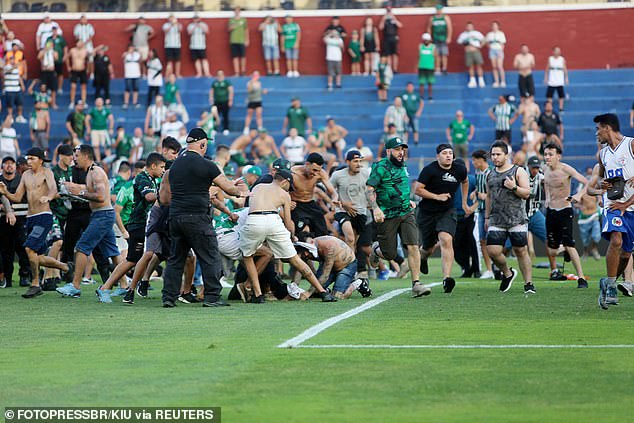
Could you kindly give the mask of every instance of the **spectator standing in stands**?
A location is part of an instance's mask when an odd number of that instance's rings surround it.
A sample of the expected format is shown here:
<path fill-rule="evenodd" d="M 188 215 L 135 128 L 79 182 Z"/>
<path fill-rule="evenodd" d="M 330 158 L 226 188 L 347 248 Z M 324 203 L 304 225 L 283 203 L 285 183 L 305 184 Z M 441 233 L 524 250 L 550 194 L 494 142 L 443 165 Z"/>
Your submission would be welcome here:
<path fill-rule="evenodd" d="M 248 136 L 249 129 L 253 114 L 255 111 L 255 117 L 258 130 L 259 129 L 263 128 L 263 119 L 262 115 L 263 111 L 262 103 L 263 95 L 267 93 L 267 90 L 262 88 L 262 84 L 260 79 L 260 75 L 258 71 L 254 71 L 251 78 L 247 84 L 247 113 L 245 119 L 243 134 Z"/>
<path fill-rule="evenodd" d="M 90 79 L 94 79 L 94 46 L 92 41 L 95 34 L 94 26 L 88 22 L 86 15 L 82 14 L 79 23 L 75 25 L 73 32 L 76 42 L 81 41 L 84 45 L 88 54 L 88 62 L 87 71 Z"/>
<path fill-rule="evenodd" d="M 18 67 L 20 76 L 25 80 L 27 80 L 28 71 L 28 67 L 24 55 L 23 47 L 20 47 L 20 44 L 16 43 L 10 43 L 11 49 L 7 51 L 4 59 L 8 61 L 10 58 L 14 58 L 15 63 Z"/>
<path fill-rule="evenodd" d="M 485 37 L 479 31 L 475 30 L 474 24 L 472 22 L 468 22 L 464 31 L 458 36 L 457 43 L 464 46 L 465 56 L 465 63 L 468 68 L 470 78 L 468 85 L 469 88 L 474 88 L 477 86 L 484 87 L 486 86 L 483 75 L 483 58 L 481 52 L 482 45 Z M 478 81 L 476 84 L 475 75 L 477 71 Z"/>
<path fill-rule="evenodd" d="M 343 152 L 346 147 L 346 142 L 345 138 L 348 134 L 347 129 L 340 125 L 336 124 L 334 118 L 330 117 L 327 120 L 327 124 L 325 129 L 325 133 L 327 141 L 327 146 L 332 152 L 333 148 L 336 152 L 337 159 L 340 163 L 344 161 L 344 157 Z"/>
<path fill-rule="evenodd" d="M 507 41 L 504 32 L 500 30 L 498 21 L 494 21 L 491 27 L 491 31 L 486 36 L 485 41 L 489 48 L 489 58 L 491 61 L 492 69 L 494 80 L 493 87 L 506 87 L 505 73 L 503 61 L 504 61 L 504 47 Z"/>
<path fill-rule="evenodd" d="M 395 96 L 392 104 L 386 110 L 384 117 L 384 131 L 388 132 L 388 124 L 394 124 L 396 129 L 396 136 L 403 139 L 406 139 L 405 134 L 405 128 L 409 121 L 407 111 L 403 106 L 403 102 L 401 96 Z"/>
<path fill-rule="evenodd" d="M 163 66 L 155 49 L 150 49 L 146 66 L 147 68 L 147 77 L 148 91 L 147 106 L 149 107 L 154 100 L 155 96 L 159 95 L 160 91 L 163 86 L 163 76 L 162 74 Z"/>
<path fill-rule="evenodd" d="M 85 125 L 86 115 L 84 111 L 84 105 L 83 101 L 79 100 L 75 103 L 75 109 L 69 113 L 66 119 L 65 125 L 68 132 L 73 141 L 73 145 L 77 145 L 81 144 L 85 134 Z"/>
<path fill-rule="evenodd" d="M 172 111 L 179 115 L 183 123 L 187 124 L 189 121 L 189 115 L 186 108 L 183 103 L 180 93 L 180 89 L 176 80 L 176 76 L 172 74 L 168 76 L 167 81 L 165 85 L 164 98 L 164 102 L 169 110 L 167 111 Z"/>
<path fill-rule="evenodd" d="M 512 139 L 511 135 L 512 135 L 511 127 L 514 122 L 518 118 L 519 114 L 515 106 L 508 102 L 507 96 L 500 95 L 498 99 L 499 103 L 491 107 L 488 112 L 489 117 L 496 122 L 495 129 L 495 139 L 498 140 L 506 139 L 511 146 Z M 504 156 L 508 154 L 508 152 L 504 152 Z"/>
<path fill-rule="evenodd" d="M 249 37 L 248 24 L 246 19 L 240 16 L 241 8 L 237 6 L 234 10 L 234 17 L 230 18 L 228 24 L 228 30 L 230 34 L 230 46 L 234 72 L 234 76 L 246 75 L 246 49 L 249 44 Z"/>
<path fill-rule="evenodd" d="M 88 77 L 87 72 L 87 65 L 88 51 L 82 41 L 77 41 L 77 43 L 74 47 L 70 49 L 65 61 L 70 75 L 71 86 L 70 87 L 70 96 L 69 111 L 74 108 L 75 97 L 78 83 L 80 86 L 80 96 L 82 101 L 86 104 L 87 96 L 87 81 Z"/>
<path fill-rule="evenodd" d="M 281 30 L 279 25 L 276 19 L 269 15 L 268 15 L 258 28 L 262 35 L 262 47 L 267 70 L 267 76 L 273 75 L 277 76 L 280 74 L 279 59 L 280 54 L 279 41 L 279 34 Z"/>
<path fill-rule="evenodd" d="M 229 111 L 233 104 L 234 89 L 230 81 L 226 80 L 223 70 L 218 70 L 216 79 L 212 84 L 209 94 L 209 101 L 210 105 L 215 105 L 221 118 L 223 135 L 228 135 L 230 130 L 229 119 Z"/>
<path fill-rule="evenodd" d="M 332 92 L 333 86 L 333 78 L 337 88 L 341 88 L 341 78 L 344 43 L 337 30 L 331 30 L 323 40 L 326 45 L 326 58 L 328 74 L 328 90 Z"/>
<path fill-rule="evenodd" d="M 429 100 L 432 100 L 433 96 L 432 87 L 435 82 L 434 70 L 436 65 L 436 45 L 431 43 L 432 38 L 429 33 L 424 33 L 422 36 L 422 42 L 419 46 L 418 78 L 420 98 L 424 97 L 424 87 L 427 83 L 429 95 Z"/>
<path fill-rule="evenodd" d="M 148 107 L 145 120 L 144 130 L 145 134 L 150 133 L 155 137 L 160 138 L 161 134 L 161 128 L 166 119 L 167 107 L 163 103 L 163 98 L 160 94 L 155 97 L 155 103 Z"/>
<path fill-rule="evenodd" d="M 296 128 L 291 128 L 287 137 L 283 141 L 280 147 L 280 150 L 284 158 L 294 165 L 303 164 L 307 151 L 307 142 L 303 137 L 298 135 Z"/>
<path fill-rule="evenodd" d="M 53 27 L 59 28 L 58 29 L 60 36 L 62 32 L 57 22 L 51 20 L 50 16 L 46 13 L 43 18 L 43 20 L 38 26 L 36 33 L 36 47 L 39 51 L 44 48 L 47 41 L 53 34 Z"/>
<path fill-rule="evenodd" d="M 26 120 L 23 115 L 23 103 L 22 94 L 25 89 L 24 81 L 20 75 L 20 71 L 18 66 L 15 61 L 15 57 L 12 56 L 6 59 L 6 64 L 4 67 L 4 107 L 6 108 L 8 115 L 13 115 L 13 108 L 17 108 L 17 115 L 15 119 L 16 123 L 26 123 Z"/>
<path fill-rule="evenodd" d="M 111 61 L 108 55 L 106 54 L 107 46 L 101 45 L 96 47 L 95 51 L 94 66 L 94 77 L 95 99 L 101 97 L 106 100 L 110 100 L 110 79 L 114 79 L 114 69 Z"/>
<path fill-rule="evenodd" d="M 303 137 L 307 133 L 312 133 L 312 120 L 307 109 L 301 105 L 301 101 L 298 97 L 294 97 L 285 117 L 282 129 L 282 133 L 286 133 L 288 127 L 290 134 L 290 128 L 296 128 L 299 135 Z"/>
<path fill-rule="evenodd" d="M 535 87 L 532 72 L 535 66 L 535 59 L 533 54 L 529 52 L 529 48 L 526 44 L 522 44 L 520 48 L 520 52 L 515 56 L 513 64 L 514 68 L 518 70 L 518 87 L 520 95 L 520 98 L 525 97 L 528 93 L 531 97 L 535 95 Z"/>
<path fill-rule="evenodd" d="M 144 17 L 140 16 L 136 24 L 129 25 L 126 29 L 126 32 L 132 33 L 131 38 L 131 43 L 139 53 L 141 56 L 142 67 L 144 68 L 149 54 L 149 40 L 154 37 L 155 33 L 152 27 L 146 24 Z M 145 75 L 145 69 L 143 69 L 144 73 Z"/>
<path fill-rule="evenodd" d="M 187 27 L 187 32 L 190 37 L 189 47 L 191 56 L 195 66 L 196 73 L 195 77 L 200 77 L 202 76 L 209 77 L 210 73 L 209 64 L 206 53 L 206 37 L 209 31 L 208 25 L 204 22 L 203 22 L 198 14 L 194 14 L 193 20 Z"/>
<path fill-rule="evenodd" d="M 47 41 L 51 41 L 53 44 L 53 48 L 57 54 L 55 61 L 55 71 L 57 79 L 57 94 L 62 94 L 63 76 L 63 66 L 66 60 L 68 53 L 68 49 L 67 42 L 61 34 L 60 28 L 55 24 L 52 28 L 52 35 Z"/>
<path fill-rule="evenodd" d="M 369 147 L 365 146 L 363 139 L 359 137 L 356 141 L 355 146 L 347 151 L 346 154 L 351 151 L 360 151 L 362 158 L 361 167 L 365 169 L 370 167 L 374 160 L 374 155 L 372 151 Z"/>
<path fill-rule="evenodd" d="M 38 59 L 41 65 L 40 82 L 50 90 L 50 104 L 53 109 L 57 109 L 58 107 L 56 102 L 57 80 L 55 69 L 55 62 L 59 54 L 54 50 L 52 41 L 47 41 L 45 46 L 38 54 Z"/>
<path fill-rule="evenodd" d="M 179 79 L 181 76 L 180 72 L 181 64 L 181 37 L 182 25 L 178 22 L 176 17 L 171 13 L 167 22 L 163 24 L 162 29 L 165 34 L 164 40 L 164 44 L 166 56 L 166 76 L 168 76 L 174 72 Z"/>
<path fill-rule="evenodd" d="M 95 101 L 95 105 L 87 115 L 85 120 L 86 130 L 86 138 L 90 137 L 92 147 L 93 147 L 95 159 L 99 162 L 101 159 L 101 147 L 109 147 L 110 143 L 110 137 L 114 135 L 114 126 L 115 120 L 109 108 L 104 107 L 104 102 L 102 98 L 97 98 Z"/>
<path fill-rule="evenodd" d="M 435 64 L 435 73 L 438 74 L 442 73 L 445 74 L 447 73 L 449 50 L 448 46 L 451 41 L 453 33 L 453 28 L 451 18 L 447 15 L 443 13 L 443 7 L 441 3 L 436 6 L 436 12 L 429 20 L 427 28 L 427 33 L 430 33 L 434 43 L 436 59 Z"/>
<path fill-rule="evenodd" d="M 49 153 L 49 146 L 51 123 L 50 116 L 48 108 L 42 103 L 37 103 L 31 116 L 30 121 L 30 136 L 33 146 L 39 148 L 45 152 Z"/>
<path fill-rule="evenodd" d="M 298 69 L 299 49 L 301 38 L 301 27 L 296 23 L 291 15 L 287 15 L 285 18 L 285 22 L 282 26 L 282 50 L 285 54 L 286 58 L 287 72 L 287 77 L 299 77 L 300 75 Z"/>
<path fill-rule="evenodd" d="M 559 46 L 554 46 L 552 54 L 548 59 L 547 66 L 545 71 L 544 82 L 547 86 L 546 98 L 550 101 L 552 101 L 554 92 L 557 92 L 559 104 L 559 113 L 564 112 L 564 101 L 565 97 L 564 86 L 569 83 L 566 62 L 563 56 L 561 56 L 561 50 Z"/>
<path fill-rule="evenodd" d="M 464 119 L 464 114 L 462 110 L 456 110 L 455 118 L 446 129 L 446 139 L 453 147 L 456 157 L 463 159 L 467 170 L 469 172 L 468 149 L 468 144 L 473 138 L 475 131 L 475 126 L 473 126 L 469 120 Z"/>
<path fill-rule="evenodd" d="M 383 46 L 382 55 L 387 57 L 393 72 L 398 73 L 398 47 L 399 39 L 398 30 L 403 27 L 403 25 L 392 12 L 391 6 L 387 6 L 385 16 L 384 14 L 379 24 L 379 28 L 383 33 Z"/>
<path fill-rule="evenodd" d="M 380 51 L 380 40 L 378 28 L 374 25 L 374 21 L 372 17 L 367 17 L 361 30 L 360 39 L 360 47 L 364 62 L 364 75 L 375 74 L 378 64 L 378 54 Z"/>
<path fill-rule="evenodd" d="M 344 39 L 347 37 L 347 33 L 344 27 L 340 24 L 340 20 L 339 16 L 333 16 L 332 20 L 331 18 L 331 23 L 327 26 L 324 32 L 324 36 L 326 36 L 331 30 L 335 30 L 339 33 L 341 38 Z"/>
<path fill-rule="evenodd" d="M 537 120 L 537 124 L 542 135 L 538 143 L 555 143 L 561 148 L 563 147 L 564 131 L 564 126 L 558 114 L 553 109 L 553 105 L 552 101 L 546 101 L 543 112 L 542 112 Z M 539 152 L 539 147 L 535 149 Z"/>
<path fill-rule="evenodd" d="M 353 30 L 351 35 L 351 39 L 348 45 L 347 51 L 350 57 L 351 61 L 351 75 L 358 76 L 356 75 L 361 75 L 361 66 L 360 68 L 362 54 L 361 53 L 359 34 L 357 30 Z"/>
<path fill-rule="evenodd" d="M 393 73 L 391 68 L 388 62 L 387 56 L 381 56 L 380 62 L 377 70 L 375 83 L 377 87 L 377 93 L 379 101 L 383 102 L 387 100 L 388 90 L 390 85 L 393 78 Z"/>
<path fill-rule="evenodd" d="M 21 156 L 20 151 L 19 145 L 17 139 L 17 133 L 13 125 L 13 117 L 11 114 L 7 114 L 2 125 L 0 136 L 0 158 L 5 159 L 3 158 L 7 157 L 13 158 Z"/>
<path fill-rule="evenodd" d="M 127 51 L 123 53 L 125 86 L 123 110 L 129 108 L 130 93 L 132 93 L 132 99 L 133 105 L 137 108 L 140 106 L 138 102 L 138 83 L 141 76 L 141 56 L 132 44 L 129 44 Z"/>
<path fill-rule="evenodd" d="M 406 111 L 408 120 L 408 126 L 412 129 L 414 142 L 417 145 L 419 141 L 419 120 L 422 114 L 424 106 L 424 102 L 418 93 L 415 92 L 414 85 L 412 82 L 407 82 L 406 91 L 401 95 L 402 103 Z M 433 67 L 430 74 L 433 76 Z"/>

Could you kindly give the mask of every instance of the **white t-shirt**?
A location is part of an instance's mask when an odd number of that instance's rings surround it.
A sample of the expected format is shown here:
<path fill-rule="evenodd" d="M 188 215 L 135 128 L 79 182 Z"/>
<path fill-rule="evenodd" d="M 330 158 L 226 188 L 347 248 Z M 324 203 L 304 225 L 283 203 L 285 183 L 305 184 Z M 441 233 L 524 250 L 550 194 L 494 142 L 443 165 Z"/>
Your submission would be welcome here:
<path fill-rule="evenodd" d="M 41 22 L 38 26 L 36 33 L 36 39 L 38 35 L 40 38 L 40 49 L 45 47 L 46 41 L 52 36 L 52 29 L 55 25 L 58 29 L 58 35 L 62 35 L 63 32 L 60 26 L 54 21 L 50 21 L 49 23 Z"/>
<path fill-rule="evenodd" d="M 293 138 L 289 136 L 283 140 L 282 145 L 286 150 L 285 154 L 285 158 L 292 163 L 300 163 L 304 161 L 304 155 L 306 150 L 307 144 L 306 140 L 300 136 Z"/>
<path fill-rule="evenodd" d="M 324 40 L 326 44 L 326 61 L 342 61 L 342 57 L 343 41 L 341 38 L 334 38 L 326 37 Z"/>
<path fill-rule="evenodd" d="M 180 136 L 180 130 L 184 126 L 183 122 L 179 121 L 171 122 L 167 121 L 162 124 L 161 130 L 161 134 L 162 138 L 169 136 L 173 137 L 178 140 Z"/>
<path fill-rule="evenodd" d="M 490 31 L 486 36 L 486 41 L 489 46 L 489 49 L 494 50 L 502 50 L 506 42 L 506 38 L 504 32 L 500 31 Z"/>
<path fill-rule="evenodd" d="M 549 69 L 548 76 L 548 86 L 557 87 L 564 86 L 565 84 L 564 68 L 565 64 L 565 60 L 563 56 L 556 57 L 550 56 L 548 60 L 548 65 Z"/>
<path fill-rule="evenodd" d="M 161 72 L 163 68 L 160 59 L 156 57 L 152 58 L 154 59 L 149 60 L 147 64 L 148 76 L 148 85 L 151 86 L 159 87 L 163 86 L 163 77 Z"/>
<path fill-rule="evenodd" d="M 135 51 L 131 53 L 127 53 L 124 57 L 124 78 L 141 78 L 141 73 L 140 62 L 141 58 L 140 53 Z"/>
<path fill-rule="evenodd" d="M 479 31 L 474 30 L 472 31 L 465 31 L 460 34 L 457 40 L 457 44 L 468 45 L 478 48 L 481 48 L 484 37 Z"/>
<path fill-rule="evenodd" d="M 0 151 L 8 155 L 15 157 L 17 153 L 14 142 L 17 138 L 17 134 L 15 129 L 12 127 L 7 128 L 2 128 L 0 135 Z"/>

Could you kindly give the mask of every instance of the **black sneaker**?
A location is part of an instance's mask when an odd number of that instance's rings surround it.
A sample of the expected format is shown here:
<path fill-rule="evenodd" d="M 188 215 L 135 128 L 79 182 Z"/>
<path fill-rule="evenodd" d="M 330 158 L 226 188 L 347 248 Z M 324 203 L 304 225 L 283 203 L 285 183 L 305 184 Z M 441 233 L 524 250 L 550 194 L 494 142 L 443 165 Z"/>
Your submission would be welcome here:
<path fill-rule="evenodd" d="M 163 308 L 172 308 L 176 307 L 176 305 L 174 301 L 170 300 L 163 300 L 162 305 Z"/>
<path fill-rule="evenodd" d="M 562 281 L 567 280 L 567 278 L 559 269 L 555 269 L 551 271 L 549 279 L 553 281 Z"/>
<path fill-rule="evenodd" d="M 37 296 L 42 295 L 43 293 L 42 289 L 38 286 L 30 286 L 28 290 L 23 294 L 22 293 L 22 297 L 27 299 L 36 297 Z"/>
<path fill-rule="evenodd" d="M 326 291 L 319 294 L 321 298 L 322 302 L 337 302 L 337 300 L 331 293 Z"/>
<path fill-rule="evenodd" d="M 68 263 L 67 261 L 68 270 L 67 272 L 63 272 L 63 279 L 66 283 L 70 283 L 73 281 L 74 273 L 74 262 L 70 261 Z"/>
<path fill-rule="evenodd" d="M 136 292 L 139 296 L 143 298 L 147 298 L 148 297 L 148 293 L 149 281 L 147 281 L 141 280 L 137 286 L 136 288 Z"/>
<path fill-rule="evenodd" d="M 421 273 L 427 275 L 429 271 L 428 264 L 428 260 L 426 257 L 424 260 L 421 256 L 420 265 L 420 269 Z"/>
<path fill-rule="evenodd" d="M 128 289 L 127 292 L 122 299 L 123 303 L 131 305 L 134 304 L 134 290 L 130 289 Z"/>
<path fill-rule="evenodd" d="M 511 274 L 510 276 L 503 276 L 500 285 L 499 290 L 502 292 L 507 292 L 509 291 L 511 287 L 513 282 L 517 276 L 517 271 L 512 268 L 510 268 Z"/>
<path fill-rule="evenodd" d="M 19 285 L 21 287 L 27 287 L 31 286 L 31 282 L 29 277 L 25 276 L 20 276 Z"/>
<path fill-rule="evenodd" d="M 456 284 L 455 280 L 453 278 L 449 277 L 448 277 L 443 280 L 443 285 L 444 293 L 451 293 L 453 290 Z"/>
<path fill-rule="evenodd" d="M 265 302 L 265 298 L 263 294 L 262 294 L 258 296 L 252 296 L 249 302 L 249 303 L 258 304 L 264 304 Z"/>
<path fill-rule="evenodd" d="M 528 283 L 524 285 L 524 293 L 527 294 L 535 294 L 536 292 L 536 290 L 533 284 L 532 283 Z"/>
<path fill-rule="evenodd" d="M 186 304 L 190 304 L 197 303 L 199 302 L 195 295 L 191 292 L 185 294 L 181 294 L 178 298 L 178 300 Z"/>
<path fill-rule="evenodd" d="M 205 307 L 225 307 L 230 306 L 230 304 L 221 299 L 219 299 L 214 302 L 209 302 L 207 301 L 203 302 L 202 306 Z"/>
<path fill-rule="evenodd" d="M 41 286 L 43 291 L 55 291 L 57 287 L 57 284 L 55 278 L 49 278 L 44 280 Z"/>
<path fill-rule="evenodd" d="M 577 282 L 578 282 L 577 288 L 583 289 L 588 288 L 588 282 L 583 278 L 578 278 Z"/>
<path fill-rule="evenodd" d="M 372 290 L 370 287 L 368 279 L 362 278 L 361 281 L 362 281 L 357 290 L 363 298 L 371 297 L 372 295 Z"/>

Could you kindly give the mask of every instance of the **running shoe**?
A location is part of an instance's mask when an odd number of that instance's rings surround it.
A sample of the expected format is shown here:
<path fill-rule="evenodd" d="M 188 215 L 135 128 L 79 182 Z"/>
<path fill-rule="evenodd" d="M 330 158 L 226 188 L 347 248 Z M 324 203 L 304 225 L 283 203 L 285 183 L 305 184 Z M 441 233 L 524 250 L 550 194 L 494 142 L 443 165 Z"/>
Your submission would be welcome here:
<path fill-rule="evenodd" d="M 577 280 L 578 286 L 577 284 L 577 288 L 582 289 L 588 288 L 588 283 L 584 278 L 580 278 Z"/>
<path fill-rule="evenodd" d="M 81 295 L 81 290 L 74 287 L 75 286 L 71 283 L 67 283 L 62 287 L 56 289 L 57 292 L 65 296 L 67 296 L 75 298 L 79 298 Z"/>
<path fill-rule="evenodd" d="M 598 303 L 601 308 L 605 310 L 609 309 L 608 308 L 607 299 L 607 293 L 608 289 L 607 284 L 607 278 L 601 278 L 599 283 L 600 287 L 600 291 L 598 299 Z"/>
<path fill-rule="evenodd" d="M 428 287 L 424 285 L 419 282 L 415 282 L 412 287 L 412 298 L 417 298 L 422 296 L 426 296 L 431 294 L 431 288 Z"/>
<path fill-rule="evenodd" d="M 122 302 L 125 304 L 129 304 L 130 305 L 134 304 L 134 290 L 130 289 L 129 288 L 123 298 Z"/>
<path fill-rule="evenodd" d="M 36 297 L 43 294 L 43 290 L 38 286 L 30 286 L 28 290 L 23 294 L 22 293 L 22 297 L 27 299 Z"/>
<path fill-rule="evenodd" d="M 511 287 L 513 282 L 517 276 L 517 271 L 512 268 L 508 269 L 511 271 L 511 275 L 507 276 L 503 276 L 500 285 L 499 290 L 502 292 L 507 292 L 509 291 Z"/>
<path fill-rule="evenodd" d="M 136 292 L 139 296 L 143 298 L 147 298 L 148 296 L 149 281 L 147 281 L 141 280 L 137 286 L 136 288 Z"/>
<path fill-rule="evenodd" d="M 455 280 L 453 278 L 449 277 L 448 277 L 443 280 L 443 287 L 444 293 L 451 293 L 453 290 L 456 284 Z"/>
<path fill-rule="evenodd" d="M 95 292 L 99 302 L 104 303 L 112 303 L 111 295 L 111 291 L 107 290 L 97 289 Z"/>
<path fill-rule="evenodd" d="M 524 293 L 527 294 L 536 294 L 536 290 L 534 285 L 530 282 L 524 285 Z"/>
<path fill-rule="evenodd" d="M 632 282 L 622 282 L 617 285 L 617 288 L 624 296 L 631 297 L 633 296 L 633 286 Z"/>

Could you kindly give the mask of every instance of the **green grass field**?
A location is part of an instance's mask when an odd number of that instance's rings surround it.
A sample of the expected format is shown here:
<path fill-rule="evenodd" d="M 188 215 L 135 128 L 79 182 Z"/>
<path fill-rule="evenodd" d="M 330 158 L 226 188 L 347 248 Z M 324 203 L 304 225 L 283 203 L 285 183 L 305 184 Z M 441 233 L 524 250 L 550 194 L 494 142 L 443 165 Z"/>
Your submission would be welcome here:
<path fill-rule="evenodd" d="M 276 346 L 320 322 L 367 302 L 359 296 L 335 304 L 287 302 L 273 302 L 262 306 L 237 303 L 221 310 L 181 304 L 175 309 L 160 308 L 160 283 L 155 283 L 150 300 L 137 299 L 134 306 L 98 303 L 91 287 L 84 287 L 82 299 L 63 298 L 53 291 L 31 301 L 20 298 L 24 288 L 0 289 L 1 338 L 0 406 L 221 406 L 223 422 L 451 422 L 621 422 L 632 420 L 627 398 L 634 387 L 634 371 L 630 365 L 633 348 L 567 348 L 475 349 L 303 348 L 281 349 Z M 412 300 L 406 292 L 333 326 L 305 342 L 302 346 L 365 345 L 433 346 L 464 345 L 634 345 L 634 299 L 620 297 L 620 305 L 603 312 L 597 305 L 598 279 L 604 272 L 604 262 L 584 262 L 591 288 L 577 291 L 575 282 L 548 282 L 546 270 L 535 270 L 536 295 L 524 296 L 520 276 L 509 293 L 500 294 L 494 281 L 460 280 L 453 294 L 446 296 L 438 286 L 429 297 Z M 406 279 L 372 283 L 375 298 L 386 292 L 410 286 Z M 437 272 L 440 264 L 433 259 L 430 269 Z"/>

